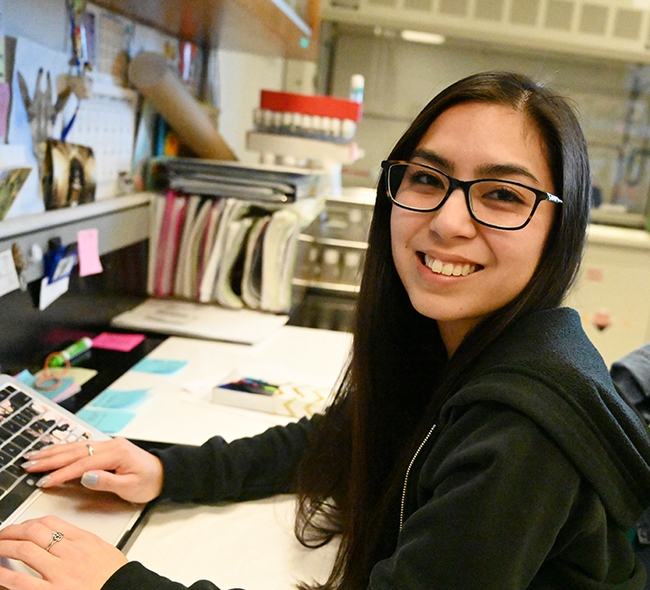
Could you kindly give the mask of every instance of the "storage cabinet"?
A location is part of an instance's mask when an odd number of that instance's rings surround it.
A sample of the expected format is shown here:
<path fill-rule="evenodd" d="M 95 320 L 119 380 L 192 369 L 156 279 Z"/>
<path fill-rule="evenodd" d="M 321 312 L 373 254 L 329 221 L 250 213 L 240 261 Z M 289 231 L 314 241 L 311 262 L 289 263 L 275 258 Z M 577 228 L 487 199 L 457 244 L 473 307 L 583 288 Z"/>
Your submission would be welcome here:
<path fill-rule="evenodd" d="M 636 348 L 650 341 L 650 235 L 646 231 L 592 224 L 590 228 L 588 241 L 577 284 L 567 298 L 566 304 L 579 312 L 586 332 L 609 366 L 615 361 Z"/>

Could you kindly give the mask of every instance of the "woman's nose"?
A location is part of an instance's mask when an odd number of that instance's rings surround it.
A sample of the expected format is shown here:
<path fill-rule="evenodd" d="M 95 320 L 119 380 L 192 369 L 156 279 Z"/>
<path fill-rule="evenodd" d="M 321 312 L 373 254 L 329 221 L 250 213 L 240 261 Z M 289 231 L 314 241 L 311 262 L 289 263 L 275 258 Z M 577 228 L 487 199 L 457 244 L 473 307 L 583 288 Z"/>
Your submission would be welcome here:
<path fill-rule="evenodd" d="M 429 226 L 431 231 L 446 239 L 452 238 L 457 236 L 466 237 L 473 237 L 476 233 L 476 223 L 471 216 L 468 207 L 466 197 L 462 189 L 456 188 L 449 196 L 440 209 L 432 213 L 432 217 Z"/>

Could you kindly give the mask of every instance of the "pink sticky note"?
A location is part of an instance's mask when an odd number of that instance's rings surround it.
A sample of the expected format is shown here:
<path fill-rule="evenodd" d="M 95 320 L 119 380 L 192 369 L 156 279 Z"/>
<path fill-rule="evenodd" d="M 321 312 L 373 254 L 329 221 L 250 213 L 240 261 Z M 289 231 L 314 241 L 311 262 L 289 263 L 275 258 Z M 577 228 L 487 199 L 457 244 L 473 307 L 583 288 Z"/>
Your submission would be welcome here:
<path fill-rule="evenodd" d="M 7 125 L 9 112 L 9 108 L 11 96 L 10 85 L 7 83 L 0 83 L 0 138 L 6 138 L 7 134 Z"/>
<path fill-rule="evenodd" d="M 103 268 L 99 257 L 98 246 L 98 229 L 87 229 L 78 231 L 77 237 L 79 264 L 79 276 L 82 277 L 103 272 Z"/>
<path fill-rule="evenodd" d="M 145 339 L 145 335 L 141 334 L 127 334 L 103 332 L 93 339 L 93 347 L 124 352 L 129 352 L 138 345 Z"/>
<path fill-rule="evenodd" d="M 115 334 L 111 332 L 102 332 L 100 335 L 93 338 L 93 348 L 104 348 L 108 350 L 117 350 L 121 352 L 128 352 L 132 350 L 144 340 L 144 334 Z"/>

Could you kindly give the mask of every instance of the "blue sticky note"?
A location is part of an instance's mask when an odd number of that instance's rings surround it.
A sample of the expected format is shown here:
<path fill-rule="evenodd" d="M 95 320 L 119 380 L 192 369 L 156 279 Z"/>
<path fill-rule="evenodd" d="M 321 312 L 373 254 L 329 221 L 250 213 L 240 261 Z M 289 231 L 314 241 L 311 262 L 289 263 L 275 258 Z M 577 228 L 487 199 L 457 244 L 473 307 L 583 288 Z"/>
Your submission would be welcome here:
<path fill-rule="evenodd" d="M 26 369 L 14 376 L 15 378 L 22 383 L 30 387 L 33 387 L 36 379 L 34 375 Z"/>
<path fill-rule="evenodd" d="M 57 398 L 75 386 L 74 378 L 70 377 L 62 377 L 56 388 L 48 390 L 40 389 L 35 383 L 31 386 L 44 396 L 50 400 L 57 401 Z M 51 380 L 45 380 L 42 384 L 47 385 L 53 382 Z M 76 392 L 80 391 L 78 385 L 74 390 Z"/>
<path fill-rule="evenodd" d="M 160 359 L 144 358 L 131 368 L 132 371 L 159 374 L 165 374 L 167 375 L 175 373 L 187 365 L 187 361 L 173 360 Z"/>
<path fill-rule="evenodd" d="M 148 389 L 130 390 L 125 390 L 121 391 L 108 389 L 92 400 L 91 405 L 97 407 L 119 409 L 136 405 L 143 401 L 147 395 Z"/>
<path fill-rule="evenodd" d="M 118 432 L 125 426 L 135 417 L 135 413 L 109 409 L 93 409 L 85 407 L 78 412 L 77 416 L 107 434 L 114 434 Z"/>

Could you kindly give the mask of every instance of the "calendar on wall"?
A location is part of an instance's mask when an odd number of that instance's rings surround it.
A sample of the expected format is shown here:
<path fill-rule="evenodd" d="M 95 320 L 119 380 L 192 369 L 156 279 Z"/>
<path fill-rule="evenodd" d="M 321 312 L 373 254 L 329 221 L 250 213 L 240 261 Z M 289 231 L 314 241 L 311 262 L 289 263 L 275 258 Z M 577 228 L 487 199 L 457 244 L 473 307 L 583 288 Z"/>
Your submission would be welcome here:
<path fill-rule="evenodd" d="M 129 89 L 119 87 L 109 82 L 101 83 L 96 79 L 93 85 L 93 94 L 91 98 L 81 101 L 75 122 L 68 136 L 68 142 L 92 147 L 96 163 L 96 199 L 109 198 L 124 193 L 123 182 L 130 177 L 133 156 L 137 102 L 137 93 Z"/>

